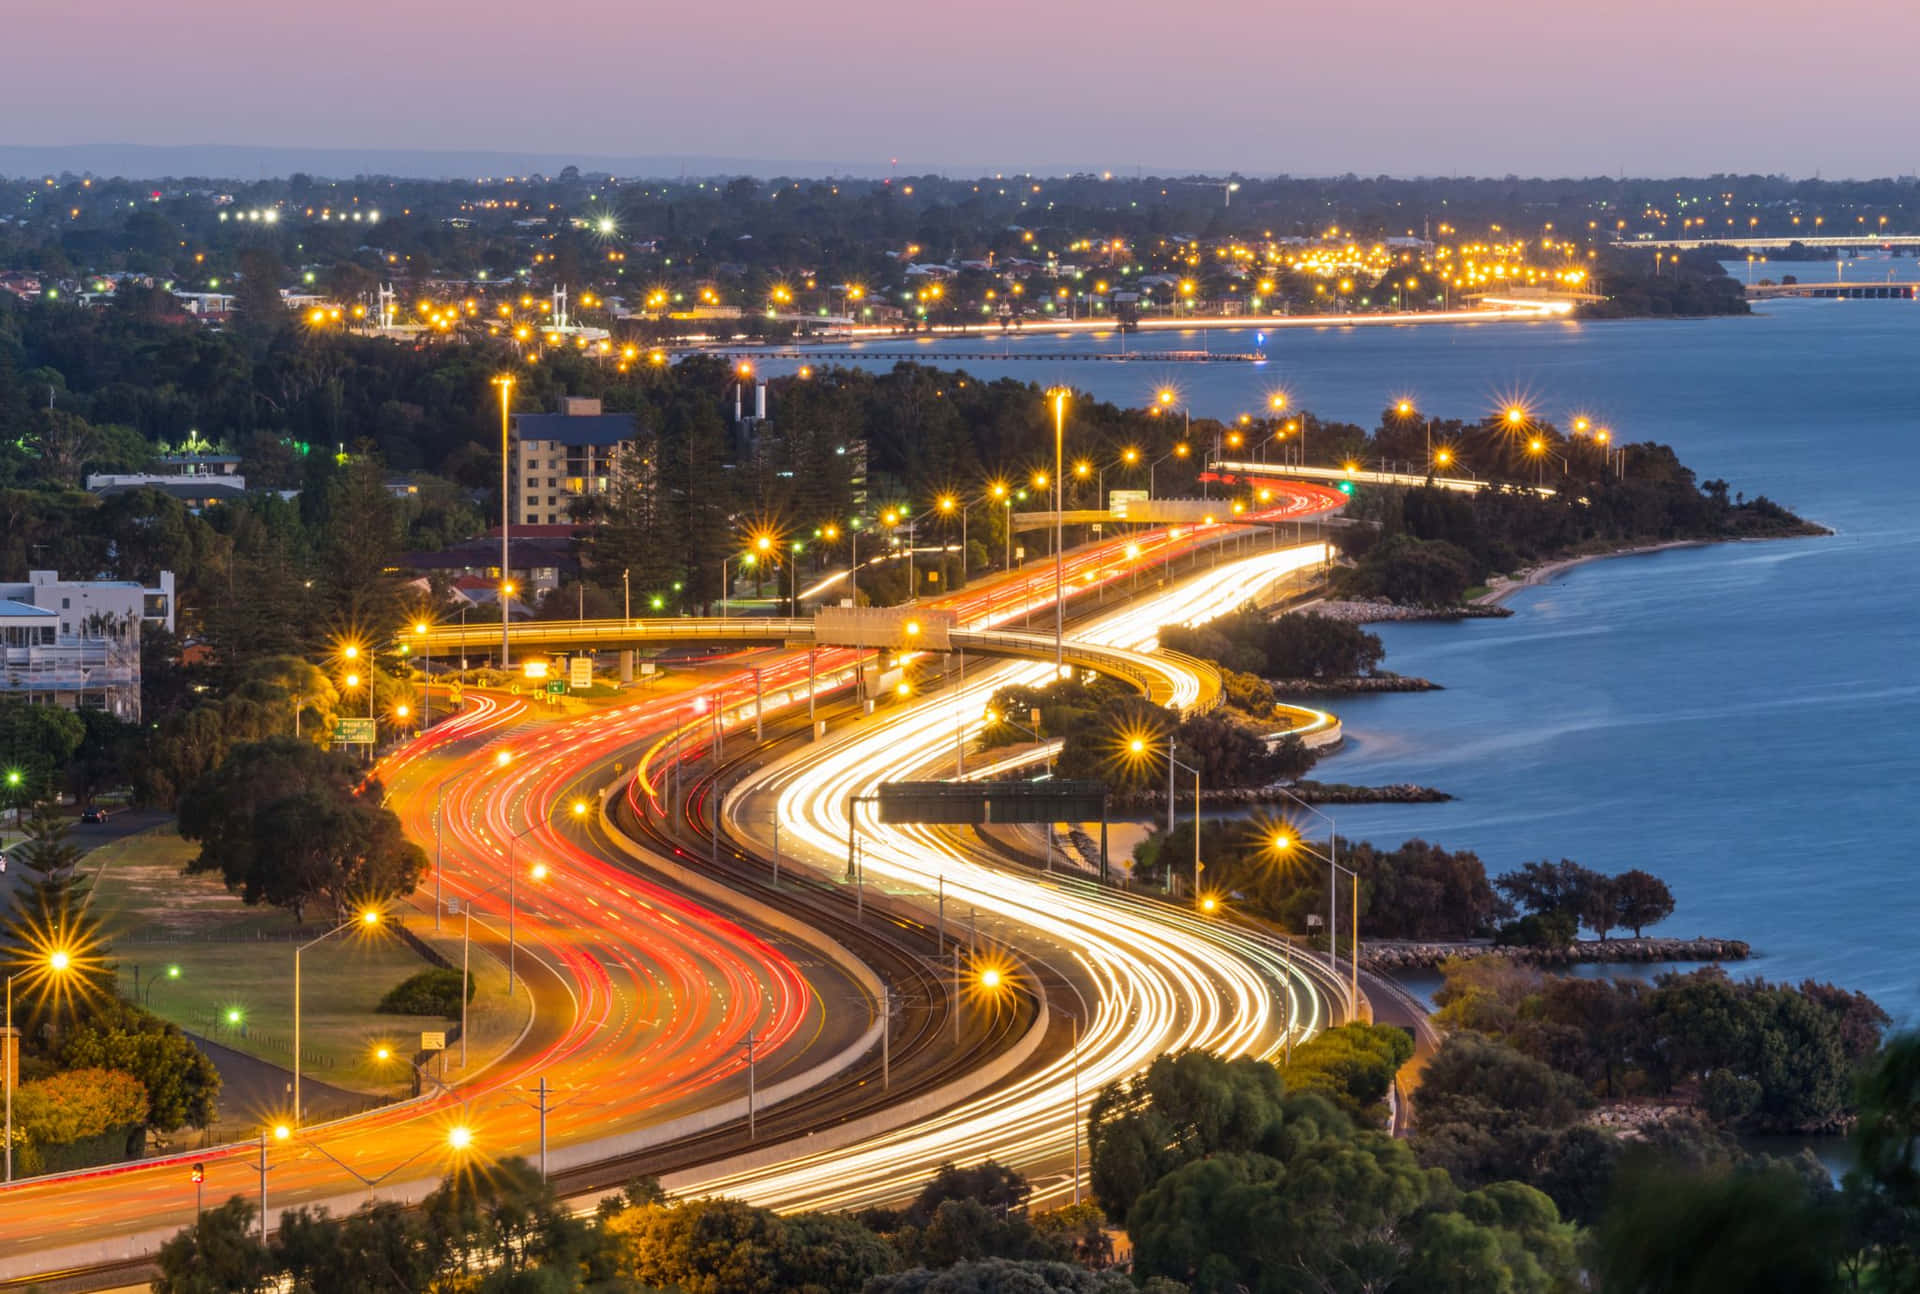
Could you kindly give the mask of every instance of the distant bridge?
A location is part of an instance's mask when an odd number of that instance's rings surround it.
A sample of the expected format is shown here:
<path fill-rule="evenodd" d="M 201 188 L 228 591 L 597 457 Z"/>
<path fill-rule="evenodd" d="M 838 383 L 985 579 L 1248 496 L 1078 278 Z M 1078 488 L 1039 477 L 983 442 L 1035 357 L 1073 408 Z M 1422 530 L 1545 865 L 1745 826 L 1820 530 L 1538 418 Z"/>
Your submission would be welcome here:
<path fill-rule="evenodd" d="M 1749 300 L 1785 298 L 1914 299 L 1919 284 L 1909 282 L 1831 282 L 1750 285 L 1744 290 Z"/>
<path fill-rule="evenodd" d="M 880 360 L 978 363 L 983 361 L 1080 362 L 1109 362 L 1238 363 L 1265 364 L 1269 358 L 1262 352 L 1214 352 L 1202 350 L 1169 350 L 1066 352 L 1011 349 L 997 352 L 992 350 L 938 351 L 916 348 L 910 351 L 860 349 L 828 350 L 805 348 L 688 351 L 687 353 L 710 354 L 733 361 L 779 360 L 806 363 L 828 361 L 869 361 Z M 913 341 L 909 335 L 888 341 Z M 983 334 L 982 340 L 991 342 L 994 338 Z"/>
<path fill-rule="evenodd" d="M 1810 232 L 1805 234 L 1782 237 L 1717 237 L 1687 239 L 1625 240 L 1615 243 L 1616 248 L 1630 249 L 1689 250 L 1712 246 L 1724 246 L 1757 251 L 1780 249 L 1796 244 L 1812 248 L 1842 248 L 1890 250 L 1896 247 L 1920 248 L 1920 234 L 1874 235 L 1826 235 Z"/>

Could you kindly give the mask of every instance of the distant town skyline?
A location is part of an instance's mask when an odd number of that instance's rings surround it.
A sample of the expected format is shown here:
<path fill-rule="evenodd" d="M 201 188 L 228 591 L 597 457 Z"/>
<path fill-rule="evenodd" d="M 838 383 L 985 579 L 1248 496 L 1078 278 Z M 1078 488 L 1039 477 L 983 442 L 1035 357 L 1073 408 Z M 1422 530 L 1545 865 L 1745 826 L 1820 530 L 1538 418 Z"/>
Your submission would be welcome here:
<path fill-rule="evenodd" d="M 0 112 L 10 124 L 0 170 L 79 145 L 186 147 L 243 155 L 271 173 L 307 150 L 540 158 L 709 160 L 726 169 L 869 174 L 1011 170 L 1545 176 L 1770 173 L 1837 178 L 1913 174 L 1918 154 L 1903 128 L 1920 110 L 1920 84 L 1875 61 L 1920 39 L 1920 10 L 1879 0 L 1839 0 L 1811 24 L 1764 13 L 1630 0 L 1576 18 L 1557 7 L 1491 0 L 1471 13 L 1373 0 L 1284 14 L 1240 0 L 1131 12 L 1074 0 L 1042 7 L 978 0 L 945 24 L 868 0 L 791 7 L 754 0 L 721 13 L 694 5 L 637 10 L 605 0 L 583 0 L 549 23 L 495 0 L 452 11 L 347 0 L 319 8 L 202 0 L 165 10 L 110 0 L 99 10 L 32 6 L 8 16 L 9 44 L 33 52 L 0 81 Z"/>

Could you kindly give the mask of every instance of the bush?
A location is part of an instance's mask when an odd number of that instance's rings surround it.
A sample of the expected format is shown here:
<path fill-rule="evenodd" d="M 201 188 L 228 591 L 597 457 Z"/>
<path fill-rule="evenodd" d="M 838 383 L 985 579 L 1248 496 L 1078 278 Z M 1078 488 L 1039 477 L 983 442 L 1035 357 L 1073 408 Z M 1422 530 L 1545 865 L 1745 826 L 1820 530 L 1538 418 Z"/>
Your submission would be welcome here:
<path fill-rule="evenodd" d="M 131 1075 L 115 1070 L 85 1067 L 19 1085 L 14 1092 L 13 1111 L 21 1169 L 29 1173 L 67 1170 L 125 1158 L 131 1151 L 131 1143 L 148 1116 L 148 1099 L 145 1087 Z"/>
<path fill-rule="evenodd" d="M 452 1018 L 460 1016 L 462 1004 L 460 996 L 462 976 L 459 971 L 435 968 L 417 973 L 403 981 L 384 996 L 376 1009 L 382 1013 L 414 1015 L 436 1015 Z M 474 984 L 469 976 L 466 982 L 466 998 L 470 1002 L 474 995 Z"/>
<path fill-rule="evenodd" d="M 1565 949 L 1573 943 L 1577 931 L 1576 918 L 1562 910 L 1542 913 L 1530 914 L 1501 926 L 1495 936 L 1495 944 L 1505 946 L 1551 949 Z"/>

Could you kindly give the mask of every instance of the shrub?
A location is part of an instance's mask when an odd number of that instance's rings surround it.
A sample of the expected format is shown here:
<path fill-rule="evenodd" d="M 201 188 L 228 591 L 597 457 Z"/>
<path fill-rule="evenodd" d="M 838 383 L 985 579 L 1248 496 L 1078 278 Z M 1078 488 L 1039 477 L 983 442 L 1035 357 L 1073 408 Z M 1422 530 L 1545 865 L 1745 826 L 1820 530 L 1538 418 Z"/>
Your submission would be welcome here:
<path fill-rule="evenodd" d="M 459 971 L 435 968 L 419 972 L 409 977 L 386 994 L 376 1008 L 381 1013 L 459 1017 L 462 1005 L 460 994 L 462 976 Z M 471 1002 L 475 989 L 469 976 L 466 983 L 466 999 Z"/>

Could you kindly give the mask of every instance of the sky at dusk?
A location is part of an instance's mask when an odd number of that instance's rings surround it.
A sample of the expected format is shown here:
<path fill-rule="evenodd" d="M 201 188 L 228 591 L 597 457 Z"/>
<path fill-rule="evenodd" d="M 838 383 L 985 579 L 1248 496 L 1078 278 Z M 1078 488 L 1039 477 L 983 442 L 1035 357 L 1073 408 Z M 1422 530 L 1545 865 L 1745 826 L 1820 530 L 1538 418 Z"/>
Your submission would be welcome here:
<path fill-rule="evenodd" d="M 551 6 L 501 0 L 223 0 L 51 2 L 0 0 L 0 29 L 13 53 L 0 87 L 0 145 L 136 144 L 485 151 L 543 157 L 692 157 L 809 160 L 881 172 L 897 157 L 900 170 L 1238 170 L 1244 173 L 1542 174 L 1768 172 L 1835 177 L 1913 173 L 1920 165 L 1920 81 L 1904 68 L 1920 45 L 1920 5 L 1908 0 L 1840 0 L 1812 7 L 1778 0 L 1617 0 L 1609 4 L 1500 0 L 1454 5 L 1355 0 L 1206 0 L 1199 4 L 986 0 L 944 5 L 845 0 L 673 4 L 587 0 Z"/>

